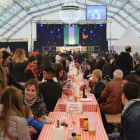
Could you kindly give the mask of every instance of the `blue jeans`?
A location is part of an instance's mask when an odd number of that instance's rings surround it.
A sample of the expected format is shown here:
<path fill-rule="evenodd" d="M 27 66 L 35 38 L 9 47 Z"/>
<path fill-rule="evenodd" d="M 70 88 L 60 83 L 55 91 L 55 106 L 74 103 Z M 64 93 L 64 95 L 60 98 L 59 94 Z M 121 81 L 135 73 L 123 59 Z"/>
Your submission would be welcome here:
<path fill-rule="evenodd" d="M 109 134 L 108 136 L 109 140 L 120 140 L 120 133 L 116 133 L 112 134 Z"/>

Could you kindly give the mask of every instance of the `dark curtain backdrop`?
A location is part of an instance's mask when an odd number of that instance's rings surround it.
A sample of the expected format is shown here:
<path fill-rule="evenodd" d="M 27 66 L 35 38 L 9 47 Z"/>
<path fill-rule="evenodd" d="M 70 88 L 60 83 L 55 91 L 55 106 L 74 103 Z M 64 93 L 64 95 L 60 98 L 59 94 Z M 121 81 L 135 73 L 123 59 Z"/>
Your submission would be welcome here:
<path fill-rule="evenodd" d="M 20 48 L 26 50 L 24 51 L 28 52 L 28 42 L 0 42 L 0 48 L 6 48 L 6 50 L 9 45 L 10 51 L 15 52 L 16 50 L 16 49 Z"/>
<path fill-rule="evenodd" d="M 81 46 L 100 46 L 100 41 L 106 41 L 106 24 L 90 24 L 88 25 L 79 25 L 80 27 L 80 42 Z"/>
<path fill-rule="evenodd" d="M 63 28 L 63 25 L 57 24 L 50 24 L 52 25 L 48 24 L 50 25 L 46 24 L 36 24 L 37 36 L 37 41 L 41 41 L 43 46 L 45 45 L 46 46 L 56 46 L 54 45 L 59 46 L 63 46 L 64 44 Z"/>

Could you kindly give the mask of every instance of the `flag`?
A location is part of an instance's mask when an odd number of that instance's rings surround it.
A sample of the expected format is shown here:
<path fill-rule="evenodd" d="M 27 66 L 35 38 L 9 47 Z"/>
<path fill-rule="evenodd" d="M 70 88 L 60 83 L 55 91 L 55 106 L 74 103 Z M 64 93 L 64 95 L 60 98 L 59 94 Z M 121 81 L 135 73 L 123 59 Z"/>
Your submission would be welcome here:
<path fill-rule="evenodd" d="M 77 26 L 72 26 L 64 25 L 64 44 L 68 45 L 79 44 L 79 27 Z"/>

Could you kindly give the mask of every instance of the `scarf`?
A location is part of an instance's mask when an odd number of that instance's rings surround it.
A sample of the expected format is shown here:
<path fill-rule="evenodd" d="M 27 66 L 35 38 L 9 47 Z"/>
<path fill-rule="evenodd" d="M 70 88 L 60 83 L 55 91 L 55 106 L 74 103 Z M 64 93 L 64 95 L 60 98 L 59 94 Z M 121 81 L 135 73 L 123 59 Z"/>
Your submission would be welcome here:
<path fill-rule="evenodd" d="M 34 71 L 30 65 L 27 65 L 27 66 L 24 72 L 28 69 L 30 69 L 34 75 L 34 77 L 38 82 L 37 76 L 36 76 Z"/>
<path fill-rule="evenodd" d="M 33 104 L 34 106 L 34 104 L 37 100 L 37 94 L 31 103 L 28 103 L 26 97 L 24 95 L 24 100 L 25 106 L 31 107 Z"/>

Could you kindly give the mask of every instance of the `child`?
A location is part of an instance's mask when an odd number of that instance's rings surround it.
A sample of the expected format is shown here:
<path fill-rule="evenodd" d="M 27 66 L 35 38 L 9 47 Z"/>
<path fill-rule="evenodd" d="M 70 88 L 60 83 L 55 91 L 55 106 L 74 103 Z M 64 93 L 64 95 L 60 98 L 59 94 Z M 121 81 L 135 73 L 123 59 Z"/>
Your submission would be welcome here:
<path fill-rule="evenodd" d="M 41 119 L 37 119 L 40 121 L 37 121 L 34 117 L 34 115 L 33 115 L 31 110 L 30 107 L 26 106 L 24 106 L 25 116 L 29 126 L 31 126 L 35 129 L 40 133 L 44 125 L 44 123 Z M 34 140 L 35 136 L 33 134 L 31 137 L 31 140 Z"/>

